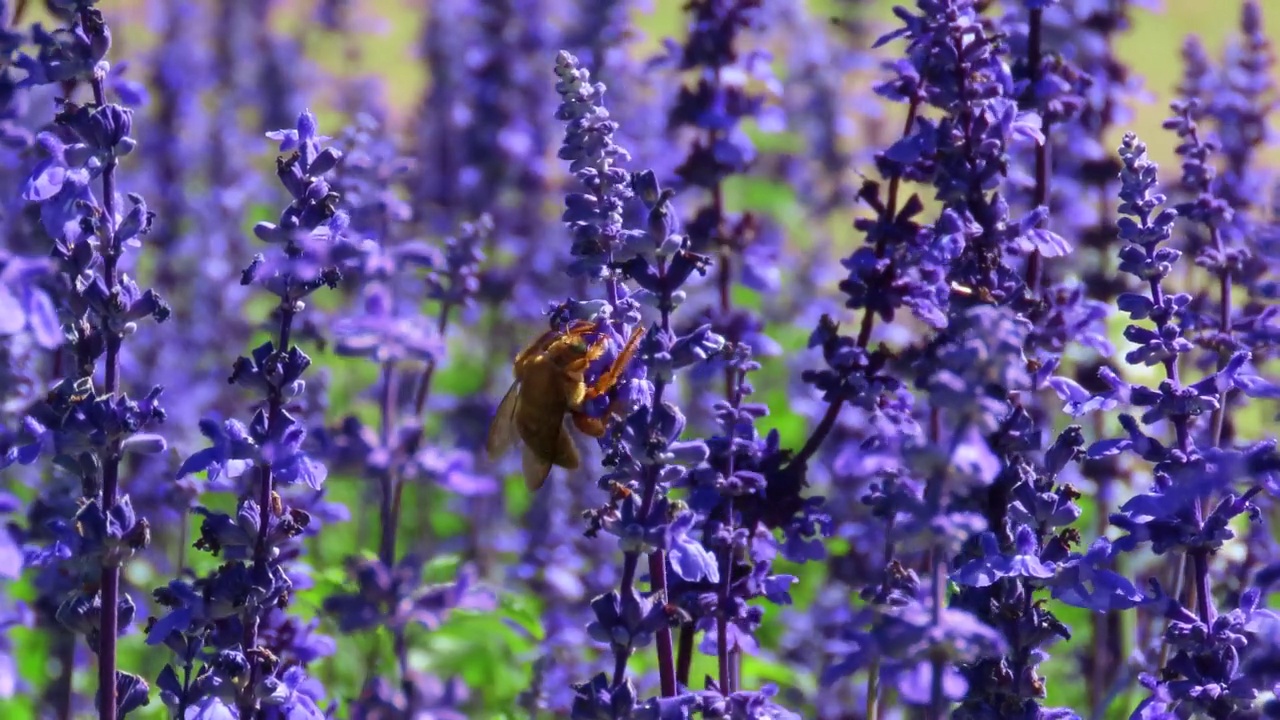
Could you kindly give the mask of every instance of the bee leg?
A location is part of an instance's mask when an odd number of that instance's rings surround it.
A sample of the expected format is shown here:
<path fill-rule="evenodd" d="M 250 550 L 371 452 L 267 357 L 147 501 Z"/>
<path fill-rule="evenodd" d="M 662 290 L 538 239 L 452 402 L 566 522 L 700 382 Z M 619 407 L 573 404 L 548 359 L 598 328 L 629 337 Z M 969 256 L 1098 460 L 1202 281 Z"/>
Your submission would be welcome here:
<path fill-rule="evenodd" d="M 596 330 L 596 324 L 587 320 L 574 320 L 565 330 L 563 334 L 570 337 L 579 336 Z"/>
<path fill-rule="evenodd" d="M 602 340 L 588 347 L 585 354 L 567 365 L 562 372 L 567 401 L 571 408 L 580 408 L 585 401 L 596 396 L 589 394 L 591 389 L 585 384 L 584 375 L 591 362 L 600 357 L 605 351 L 606 341 Z"/>
<path fill-rule="evenodd" d="M 644 331 L 642 326 L 637 326 L 628 341 L 609 368 L 586 393 L 585 400 L 590 400 L 607 392 L 616 384 L 633 356 Z"/>
<path fill-rule="evenodd" d="M 573 422 L 576 428 L 583 433 L 589 436 L 598 438 L 604 436 L 606 431 L 606 422 L 604 418 L 593 417 L 585 413 L 574 411 L 571 413 Z"/>
<path fill-rule="evenodd" d="M 592 363 L 603 355 L 607 349 L 608 341 L 602 338 L 591 344 L 588 348 L 586 354 L 576 363 L 584 370 Z"/>

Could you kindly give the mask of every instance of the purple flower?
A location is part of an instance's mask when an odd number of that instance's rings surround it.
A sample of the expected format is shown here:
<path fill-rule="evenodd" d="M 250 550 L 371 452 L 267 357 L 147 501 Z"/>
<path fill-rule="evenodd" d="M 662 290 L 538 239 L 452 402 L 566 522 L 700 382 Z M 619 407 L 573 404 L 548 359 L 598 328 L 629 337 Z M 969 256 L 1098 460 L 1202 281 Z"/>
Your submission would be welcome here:
<path fill-rule="evenodd" d="M 401 627 L 414 623 L 434 630 L 448 613 L 457 608 L 485 609 L 492 607 L 494 600 L 491 594 L 474 586 L 474 573 L 467 570 L 460 572 L 455 582 L 437 585 L 422 584 L 422 560 L 411 555 L 405 557 L 393 568 L 387 568 L 376 561 L 352 561 L 351 572 L 358 586 L 355 594 L 335 594 L 325 600 L 325 610 L 336 617 L 343 632 L 355 632 L 380 626 Z"/>
<path fill-rule="evenodd" d="M 1107 567 L 1113 555 L 1111 544 L 1104 538 L 1098 538 L 1083 555 L 1075 554 L 1062 565 L 1052 584 L 1054 597 L 1073 606 L 1086 608 L 1099 612 L 1112 612 L 1136 607 L 1148 599 L 1130 581 Z"/>

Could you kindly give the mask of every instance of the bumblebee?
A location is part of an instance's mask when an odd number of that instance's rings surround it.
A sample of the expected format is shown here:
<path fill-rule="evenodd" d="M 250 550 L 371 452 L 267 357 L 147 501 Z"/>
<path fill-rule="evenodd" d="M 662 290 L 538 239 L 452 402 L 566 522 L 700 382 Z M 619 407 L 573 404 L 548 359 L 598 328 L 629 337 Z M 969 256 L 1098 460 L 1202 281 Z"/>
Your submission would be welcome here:
<path fill-rule="evenodd" d="M 485 449 L 492 459 L 505 453 L 519 440 L 522 447 L 522 467 L 527 487 L 535 491 L 543 485 L 553 465 L 573 470 L 579 467 L 580 455 L 564 421 L 567 414 L 577 429 L 587 435 L 598 438 L 605 434 L 608 418 L 594 417 L 582 411 L 584 404 L 611 391 L 633 357 L 643 330 L 638 326 L 610 367 L 592 384 L 587 383 L 585 374 L 590 364 L 604 355 L 608 341 L 595 324 L 587 321 L 575 321 L 566 329 L 548 331 L 517 355 L 514 361 L 514 381 L 503 398 L 491 423 Z"/>

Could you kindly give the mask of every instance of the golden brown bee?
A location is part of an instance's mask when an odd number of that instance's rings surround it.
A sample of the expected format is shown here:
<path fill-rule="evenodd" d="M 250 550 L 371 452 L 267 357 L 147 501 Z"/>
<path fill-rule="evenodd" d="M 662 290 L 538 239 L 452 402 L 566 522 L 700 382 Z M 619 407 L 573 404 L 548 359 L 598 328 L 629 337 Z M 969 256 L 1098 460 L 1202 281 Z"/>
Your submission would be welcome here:
<path fill-rule="evenodd" d="M 514 362 L 514 381 L 501 402 L 489 429 L 486 448 L 491 459 L 503 454 L 518 440 L 522 441 L 522 466 L 527 486 L 532 491 L 543 485 L 553 465 L 575 470 L 580 465 L 579 453 L 564 423 L 565 415 L 570 415 L 575 426 L 582 432 L 593 437 L 604 436 L 607 419 L 591 416 L 581 411 L 583 404 L 609 391 L 616 384 L 635 351 L 643 330 L 638 327 L 610 367 L 589 387 L 584 375 L 590 363 L 604 355 L 607 341 L 592 322 L 576 321 L 564 331 L 550 330 L 517 355 Z M 593 343 L 586 340 L 591 335 L 599 336 Z"/>

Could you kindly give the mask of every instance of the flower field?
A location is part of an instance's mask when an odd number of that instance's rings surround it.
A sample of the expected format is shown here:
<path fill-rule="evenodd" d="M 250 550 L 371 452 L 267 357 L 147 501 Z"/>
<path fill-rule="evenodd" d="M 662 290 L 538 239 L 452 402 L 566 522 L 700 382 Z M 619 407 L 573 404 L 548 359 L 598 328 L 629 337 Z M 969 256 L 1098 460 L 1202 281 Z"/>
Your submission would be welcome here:
<path fill-rule="evenodd" d="M 1256 720 L 1280 717 L 1280 374 L 1280 275 L 1279 6 L 1268 0 L 899 0 L 570 0 L 0 0 L 0 718 L 32 719 L 351 720 L 799 720 Z"/>

